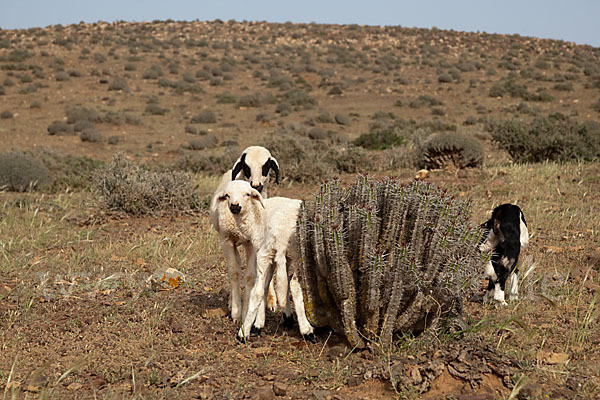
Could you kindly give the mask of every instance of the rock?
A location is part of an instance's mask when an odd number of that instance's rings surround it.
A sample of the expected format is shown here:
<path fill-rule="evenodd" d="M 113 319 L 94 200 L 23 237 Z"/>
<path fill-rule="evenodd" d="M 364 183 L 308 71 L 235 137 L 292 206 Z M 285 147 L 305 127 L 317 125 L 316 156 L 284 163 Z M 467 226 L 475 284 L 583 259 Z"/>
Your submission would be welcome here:
<path fill-rule="evenodd" d="M 284 383 L 280 382 L 275 382 L 273 385 L 273 392 L 278 396 L 286 396 L 288 389 L 288 385 Z"/>
<path fill-rule="evenodd" d="M 327 358 L 331 361 L 332 361 L 339 358 L 345 358 L 348 353 L 350 349 L 345 345 L 344 344 L 341 344 L 331 347 L 327 353 Z"/>
<path fill-rule="evenodd" d="M 162 268 L 155 271 L 148 279 L 149 284 L 154 291 L 170 290 L 175 289 L 179 287 L 185 282 L 185 278 L 184 274 L 177 270 L 173 268 Z"/>
<path fill-rule="evenodd" d="M 272 388 L 265 388 L 257 391 L 252 398 L 252 399 L 259 400 L 271 400 L 276 398 Z"/>
<path fill-rule="evenodd" d="M 202 311 L 202 317 L 205 318 L 209 319 L 214 318 L 221 318 L 227 315 L 227 311 L 223 308 L 216 308 L 214 309 L 206 309 Z"/>
<path fill-rule="evenodd" d="M 415 176 L 415 179 L 420 180 L 422 180 L 426 178 L 429 172 L 427 169 L 422 169 L 418 171 Z"/>
<path fill-rule="evenodd" d="M 312 399 L 317 400 L 327 400 L 331 399 L 332 395 L 331 391 L 325 390 L 315 389 L 312 393 Z"/>
<path fill-rule="evenodd" d="M 72 391 L 76 391 L 80 390 L 83 386 L 84 385 L 78 382 L 73 382 L 67 386 L 67 390 Z"/>

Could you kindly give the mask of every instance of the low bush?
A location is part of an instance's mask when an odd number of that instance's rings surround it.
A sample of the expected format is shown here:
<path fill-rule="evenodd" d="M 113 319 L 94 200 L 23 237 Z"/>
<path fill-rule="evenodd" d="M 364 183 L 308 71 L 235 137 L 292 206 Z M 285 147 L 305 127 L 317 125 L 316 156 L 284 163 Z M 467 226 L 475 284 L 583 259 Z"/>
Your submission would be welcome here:
<path fill-rule="evenodd" d="M 199 113 L 191 118 L 191 123 L 204 123 L 202 124 L 216 123 L 217 119 L 215 113 L 210 110 L 204 110 Z"/>
<path fill-rule="evenodd" d="M 80 134 L 80 138 L 82 142 L 90 142 L 94 143 L 101 142 L 103 138 L 102 137 L 101 133 L 94 127 L 87 127 L 82 130 Z"/>
<path fill-rule="evenodd" d="M 192 175 L 176 171 L 152 171 L 139 167 L 120 155 L 116 155 L 110 163 L 98 171 L 95 180 L 94 188 L 103 198 L 107 209 L 121 211 L 134 215 L 141 215 L 161 211 L 165 212 L 186 211 L 199 207 Z"/>
<path fill-rule="evenodd" d="M 545 117 L 538 117 L 530 123 L 525 123 L 515 120 L 500 121 L 492 123 L 489 128 L 493 139 L 517 162 L 530 162 L 583 160 L 588 161 L 600 158 L 600 128 L 593 124 L 581 124 L 559 114 L 552 114 Z"/>
<path fill-rule="evenodd" d="M 369 133 L 362 134 L 353 141 L 354 145 L 367 149 L 374 150 L 382 150 L 397 146 L 403 145 L 407 143 L 407 139 L 403 136 L 398 134 L 398 129 L 392 127 L 388 127 L 383 129 L 373 131 Z"/>
<path fill-rule="evenodd" d="M 61 136 L 68 135 L 73 135 L 74 131 L 73 126 L 66 123 L 65 122 L 55 121 L 49 125 L 47 129 L 50 136 L 51 135 Z"/>
<path fill-rule="evenodd" d="M 215 135 L 209 134 L 210 135 L 205 135 L 198 138 L 190 140 L 186 148 L 190 150 L 202 150 L 216 147 L 218 144 L 218 139 Z"/>
<path fill-rule="evenodd" d="M 49 170 L 42 161 L 30 155 L 20 151 L 11 151 L 11 152 L 0 154 L 0 190 L 4 190 L 22 192 L 32 189 L 39 189 L 44 187 L 51 183 L 51 176 Z"/>
<path fill-rule="evenodd" d="M 433 169 L 444 168 L 449 166 L 453 166 L 457 168 L 476 167 L 481 166 L 484 158 L 484 152 L 483 145 L 475 138 L 458 133 L 439 133 L 431 136 L 423 143 L 417 147 L 419 166 L 422 168 Z"/>

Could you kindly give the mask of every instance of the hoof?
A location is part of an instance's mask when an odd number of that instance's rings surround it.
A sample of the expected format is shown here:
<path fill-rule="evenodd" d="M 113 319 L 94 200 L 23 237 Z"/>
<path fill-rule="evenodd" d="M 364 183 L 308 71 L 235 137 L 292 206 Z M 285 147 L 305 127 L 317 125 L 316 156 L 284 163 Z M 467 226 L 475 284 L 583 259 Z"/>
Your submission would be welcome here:
<path fill-rule="evenodd" d="M 241 336 L 238 333 L 236 336 L 236 341 L 241 344 L 246 344 L 246 338 Z"/>
<path fill-rule="evenodd" d="M 311 333 L 303 335 L 302 335 L 304 340 L 309 342 L 312 343 L 316 343 L 317 341 L 316 336 L 311 331 Z"/>
<path fill-rule="evenodd" d="M 295 322 L 293 315 L 287 316 L 284 313 L 283 315 L 283 320 L 282 324 L 285 329 L 289 330 L 294 328 Z"/>
<path fill-rule="evenodd" d="M 261 328 L 258 328 L 254 326 L 252 326 L 250 332 L 250 336 L 260 336 L 261 332 Z"/>

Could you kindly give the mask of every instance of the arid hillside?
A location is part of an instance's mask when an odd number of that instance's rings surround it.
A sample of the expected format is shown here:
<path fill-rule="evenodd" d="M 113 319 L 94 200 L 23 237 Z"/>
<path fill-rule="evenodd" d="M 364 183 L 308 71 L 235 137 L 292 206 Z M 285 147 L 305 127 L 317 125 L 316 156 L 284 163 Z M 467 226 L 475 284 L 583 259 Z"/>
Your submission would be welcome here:
<path fill-rule="evenodd" d="M 597 399 L 600 395 L 600 233 L 600 48 L 520 36 L 392 27 L 221 21 L 127 23 L 122 21 L 17 30 L 0 30 L 0 188 L 0 368 L 0 382 L 5 398 L 108 398 L 477 399 Z M 369 350 L 355 351 L 341 336 L 326 329 L 317 330 L 318 343 L 306 343 L 296 329 L 283 329 L 280 313 L 269 313 L 262 334 L 243 345 L 234 340 L 238 327 L 228 316 L 229 284 L 224 256 L 207 214 L 208 202 L 223 172 L 232 167 L 244 147 L 256 144 L 267 146 L 280 163 L 282 180 L 278 187 L 271 181 L 270 194 L 311 200 L 322 181 L 337 176 L 346 187 L 359 175 L 392 176 L 406 184 L 417 177 L 436 184 L 455 198 L 471 201 L 473 224 L 485 222 L 494 206 L 508 202 L 520 205 L 527 219 L 532 240 L 520 259 L 521 298 L 505 307 L 464 301 L 464 329 L 395 336 L 392 348 L 382 352 L 376 339 L 370 341 Z M 172 290 L 152 290 L 146 280 L 156 269 L 174 267 L 185 275 L 185 283 Z M 122 203 L 111 203 L 97 182 L 110 178 L 134 179 L 132 170 L 151 183 L 123 185 Z M 157 180 L 167 187 L 159 202 L 141 204 L 140 191 L 155 201 Z M 114 159 L 129 165 L 127 173 L 115 170 Z"/>

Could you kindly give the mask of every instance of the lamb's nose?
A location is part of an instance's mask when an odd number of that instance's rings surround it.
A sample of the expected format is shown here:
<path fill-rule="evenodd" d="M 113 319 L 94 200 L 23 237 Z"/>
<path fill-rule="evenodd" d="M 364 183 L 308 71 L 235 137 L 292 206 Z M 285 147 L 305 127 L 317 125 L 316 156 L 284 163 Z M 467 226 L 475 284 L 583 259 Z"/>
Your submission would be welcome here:
<path fill-rule="evenodd" d="M 262 183 L 256 186 L 254 185 L 251 185 L 251 187 L 258 191 L 260 193 L 262 192 L 263 188 L 264 187 Z"/>
<path fill-rule="evenodd" d="M 231 212 L 234 214 L 239 214 L 241 211 L 242 207 L 238 204 L 231 204 L 230 207 Z"/>

